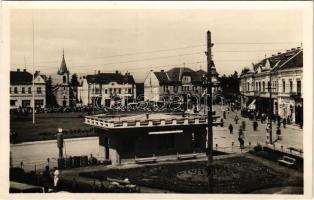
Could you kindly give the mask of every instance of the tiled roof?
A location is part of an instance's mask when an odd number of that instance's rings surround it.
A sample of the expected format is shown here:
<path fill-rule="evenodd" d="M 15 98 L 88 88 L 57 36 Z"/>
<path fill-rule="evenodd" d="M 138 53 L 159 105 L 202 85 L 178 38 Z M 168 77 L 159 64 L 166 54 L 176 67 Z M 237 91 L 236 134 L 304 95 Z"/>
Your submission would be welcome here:
<path fill-rule="evenodd" d="M 167 71 L 154 72 L 160 84 L 172 84 L 174 85 L 181 84 L 181 80 L 183 75 L 186 75 L 191 76 L 191 82 L 196 84 L 199 83 L 201 84 L 203 80 L 203 77 L 206 73 L 208 73 L 203 70 L 201 70 L 195 71 L 189 68 L 183 67 L 184 68 L 175 67 L 177 68 L 173 68 Z M 213 67 L 212 70 L 212 74 L 216 76 L 218 74 L 216 71 L 215 67 Z"/>
<path fill-rule="evenodd" d="M 67 68 L 64 56 L 64 52 L 63 54 L 62 61 L 60 67 L 61 68 L 59 68 L 57 73 L 60 75 L 62 75 L 66 73 L 70 73 L 69 72 Z"/>
<path fill-rule="evenodd" d="M 19 85 L 28 84 L 32 84 L 32 80 L 33 78 L 32 74 L 26 71 L 11 71 L 10 74 L 10 84 L 13 85 Z"/>
<path fill-rule="evenodd" d="M 283 53 L 279 53 L 270 57 L 266 58 L 262 60 L 256 64 L 253 64 L 253 69 L 254 73 L 257 73 L 258 69 L 260 68 L 262 72 L 264 71 L 268 71 L 271 69 L 272 71 L 276 71 L 284 69 L 293 68 L 303 67 L 303 49 L 301 48 L 294 48 L 292 49 L 287 51 Z M 269 62 L 270 68 L 267 68 L 267 62 Z"/>
<path fill-rule="evenodd" d="M 102 84 L 107 84 L 111 82 L 116 82 L 119 84 L 127 83 L 131 84 L 135 84 L 135 82 L 133 76 L 129 74 L 123 75 L 119 73 L 99 73 L 95 75 L 87 75 L 86 78 L 87 82 L 93 84 L 93 83 Z"/>

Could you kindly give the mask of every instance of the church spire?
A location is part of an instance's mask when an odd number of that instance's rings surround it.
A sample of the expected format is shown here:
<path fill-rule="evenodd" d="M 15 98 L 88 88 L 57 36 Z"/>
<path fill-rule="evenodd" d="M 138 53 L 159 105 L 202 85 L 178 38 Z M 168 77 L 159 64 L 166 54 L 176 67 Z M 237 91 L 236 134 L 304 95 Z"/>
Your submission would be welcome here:
<path fill-rule="evenodd" d="M 64 50 L 63 48 L 62 60 L 59 70 L 58 69 L 58 74 L 61 75 L 66 74 L 64 73 L 69 73 L 68 69 L 67 68 L 64 56 Z"/>

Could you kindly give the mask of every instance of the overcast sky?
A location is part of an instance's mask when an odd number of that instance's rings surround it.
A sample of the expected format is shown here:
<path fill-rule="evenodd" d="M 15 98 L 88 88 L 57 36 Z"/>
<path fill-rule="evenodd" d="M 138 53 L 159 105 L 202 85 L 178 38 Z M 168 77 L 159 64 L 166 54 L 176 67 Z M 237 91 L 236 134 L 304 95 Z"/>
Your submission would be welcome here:
<path fill-rule="evenodd" d="M 170 10 L 69 10 L 20 10 L 11 11 L 11 69 L 24 68 L 24 62 L 28 71 L 32 71 L 33 45 L 33 34 L 32 15 L 34 24 L 35 69 L 44 74 L 56 74 L 61 62 L 63 49 L 64 48 L 67 65 L 71 73 L 86 74 L 93 74 L 95 70 L 105 72 L 111 72 L 118 70 L 123 72 L 130 71 L 138 82 L 143 81 L 150 69 L 157 70 L 167 70 L 173 67 L 189 67 L 195 69 L 206 69 L 206 31 L 210 30 L 212 34 L 213 50 L 213 57 L 219 74 L 231 74 L 236 70 L 240 72 L 242 68 L 251 66 L 253 62 L 281 51 L 299 46 L 302 41 L 302 13 L 297 11 L 238 11 L 226 10 L 222 11 Z"/>

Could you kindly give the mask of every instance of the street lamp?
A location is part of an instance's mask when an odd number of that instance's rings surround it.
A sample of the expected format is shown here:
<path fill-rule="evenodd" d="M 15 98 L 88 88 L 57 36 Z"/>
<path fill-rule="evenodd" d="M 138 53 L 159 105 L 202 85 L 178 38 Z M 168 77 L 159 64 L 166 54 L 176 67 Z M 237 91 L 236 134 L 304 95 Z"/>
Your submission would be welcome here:
<path fill-rule="evenodd" d="M 57 139 L 57 144 L 59 151 L 59 158 L 63 158 L 63 137 L 62 130 L 63 132 L 62 128 L 58 128 Z"/>

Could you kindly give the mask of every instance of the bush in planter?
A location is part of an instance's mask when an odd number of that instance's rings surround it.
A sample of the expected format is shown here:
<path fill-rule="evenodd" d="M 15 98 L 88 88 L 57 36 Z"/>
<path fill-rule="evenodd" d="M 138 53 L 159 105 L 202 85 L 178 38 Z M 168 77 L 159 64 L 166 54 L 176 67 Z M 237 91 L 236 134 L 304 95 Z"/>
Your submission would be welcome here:
<path fill-rule="evenodd" d="M 258 144 L 258 145 L 253 148 L 255 152 L 258 152 L 262 150 L 262 146 Z"/>

